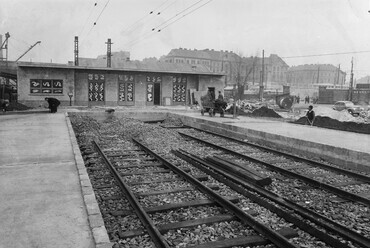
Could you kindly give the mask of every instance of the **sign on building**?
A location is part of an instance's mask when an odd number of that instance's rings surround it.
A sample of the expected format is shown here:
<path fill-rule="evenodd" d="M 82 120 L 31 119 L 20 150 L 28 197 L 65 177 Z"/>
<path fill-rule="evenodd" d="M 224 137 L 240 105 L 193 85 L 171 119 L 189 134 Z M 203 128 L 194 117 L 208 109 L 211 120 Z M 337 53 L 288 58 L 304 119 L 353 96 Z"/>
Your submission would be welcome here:
<path fill-rule="evenodd" d="M 122 75 L 118 75 L 118 101 L 123 102 L 133 102 L 134 100 L 134 82 L 135 76 L 132 74 L 124 74 Z"/>
<path fill-rule="evenodd" d="M 63 94 L 63 80 L 57 79 L 31 79 L 30 82 L 30 93 L 33 94 Z"/>
<path fill-rule="evenodd" d="M 88 95 L 89 101 L 104 101 L 105 80 L 105 75 L 103 74 L 88 74 Z"/>

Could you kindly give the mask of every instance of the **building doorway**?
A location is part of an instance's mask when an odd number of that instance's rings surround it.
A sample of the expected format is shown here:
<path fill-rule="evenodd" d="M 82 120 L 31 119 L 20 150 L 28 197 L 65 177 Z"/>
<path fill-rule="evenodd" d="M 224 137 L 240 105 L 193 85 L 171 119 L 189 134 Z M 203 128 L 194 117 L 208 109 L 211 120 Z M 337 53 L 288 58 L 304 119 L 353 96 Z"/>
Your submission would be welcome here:
<path fill-rule="evenodd" d="M 156 105 L 160 105 L 161 101 L 160 100 L 161 90 L 160 85 L 162 84 L 158 83 L 154 83 L 154 97 L 153 102 L 154 100 L 153 104 Z"/>
<path fill-rule="evenodd" d="M 208 90 L 211 94 L 212 99 L 214 100 L 215 98 L 215 87 L 208 87 Z"/>

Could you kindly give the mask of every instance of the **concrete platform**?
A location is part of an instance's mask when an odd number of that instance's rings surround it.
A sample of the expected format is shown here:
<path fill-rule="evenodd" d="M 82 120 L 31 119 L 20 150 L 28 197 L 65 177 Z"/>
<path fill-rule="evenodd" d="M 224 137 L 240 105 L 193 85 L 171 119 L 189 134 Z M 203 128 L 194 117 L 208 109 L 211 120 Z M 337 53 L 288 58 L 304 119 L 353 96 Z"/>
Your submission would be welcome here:
<path fill-rule="evenodd" d="M 57 247 L 100 248 L 111 247 L 97 203 L 68 117 L 65 112 L 78 110 L 61 109 L 61 113 L 53 114 L 34 111 L 27 114 L 12 114 L 0 115 L 0 248 L 13 247 L 17 248 L 30 247 L 40 248 Z M 84 111 L 80 114 L 90 115 L 98 119 L 104 119 L 113 116 L 127 116 L 144 120 L 164 118 L 169 115 L 180 117 L 185 125 L 202 128 L 239 138 L 274 147 L 293 153 L 324 159 L 348 167 L 370 171 L 370 135 L 351 133 L 308 126 L 296 125 L 268 119 L 258 119 L 245 117 L 227 118 L 201 116 L 200 112 L 187 109 L 155 109 L 118 110 L 110 115 L 103 110 L 91 112 Z"/>
<path fill-rule="evenodd" d="M 61 247 L 79 248 L 108 247 L 109 241 L 92 190 L 82 190 L 83 178 L 88 178 L 81 156 L 76 149 L 77 143 L 74 136 L 70 131 L 69 124 L 64 113 L 53 114 L 46 113 L 17 115 L 4 115 L 0 116 L 0 248 L 16 248 L 33 247 L 38 248 Z M 89 201 L 89 197 L 94 199 L 95 204 Z M 90 227 L 94 220 L 95 228 Z"/>
<path fill-rule="evenodd" d="M 184 112 L 179 116 L 184 124 L 194 127 L 201 128 L 233 137 L 246 140 L 294 154 L 308 157 L 314 159 L 322 159 L 337 164 L 344 168 L 370 172 L 370 135 L 328 129 L 305 125 L 294 124 L 277 120 L 273 120 L 264 118 L 253 118 L 240 116 L 235 119 L 231 117 L 224 118 L 218 117 L 202 116 L 196 112 Z"/>

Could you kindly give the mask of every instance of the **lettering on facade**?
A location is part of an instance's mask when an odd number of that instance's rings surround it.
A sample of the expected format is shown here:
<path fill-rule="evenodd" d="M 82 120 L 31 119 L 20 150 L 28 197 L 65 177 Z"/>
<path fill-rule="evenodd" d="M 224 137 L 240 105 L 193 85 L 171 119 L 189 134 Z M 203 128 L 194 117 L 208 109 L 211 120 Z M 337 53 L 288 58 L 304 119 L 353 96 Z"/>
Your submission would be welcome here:
<path fill-rule="evenodd" d="M 185 102 L 186 100 L 186 90 L 187 78 L 183 76 L 172 76 L 173 90 L 173 102 Z"/>
<path fill-rule="evenodd" d="M 104 101 L 105 80 L 105 76 L 104 74 L 92 73 L 93 74 L 88 74 L 88 95 L 89 101 Z"/>
<path fill-rule="evenodd" d="M 30 93 L 33 94 L 63 94 L 63 80 L 57 79 L 31 79 L 30 82 Z"/>
<path fill-rule="evenodd" d="M 148 83 L 147 86 L 147 101 L 149 102 L 153 102 L 153 94 L 154 84 L 152 83 Z"/>
<path fill-rule="evenodd" d="M 118 75 L 118 100 L 122 102 L 126 102 L 125 101 L 129 102 L 133 102 L 134 100 L 134 80 L 135 76 L 132 74 L 121 74 L 123 75 Z"/>
<path fill-rule="evenodd" d="M 147 88 L 147 102 L 153 102 L 154 96 L 154 83 L 161 83 L 162 81 L 162 76 L 158 75 L 148 75 L 146 76 Z"/>

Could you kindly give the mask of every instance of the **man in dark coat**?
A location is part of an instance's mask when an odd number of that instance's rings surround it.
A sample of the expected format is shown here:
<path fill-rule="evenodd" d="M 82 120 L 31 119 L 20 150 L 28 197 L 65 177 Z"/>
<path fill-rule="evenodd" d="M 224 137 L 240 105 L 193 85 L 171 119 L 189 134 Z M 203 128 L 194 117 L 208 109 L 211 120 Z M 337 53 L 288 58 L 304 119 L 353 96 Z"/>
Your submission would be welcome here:
<path fill-rule="evenodd" d="M 58 99 L 54 98 L 45 98 L 45 99 L 48 103 L 49 104 L 48 108 L 50 109 L 50 113 L 55 113 L 57 112 L 57 108 L 60 104 L 60 101 Z"/>
<path fill-rule="evenodd" d="M 315 114 L 313 110 L 313 106 L 311 105 L 310 105 L 306 114 L 306 118 L 307 118 L 306 124 L 308 124 L 312 126 L 314 122 L 315 116 Z"/>

